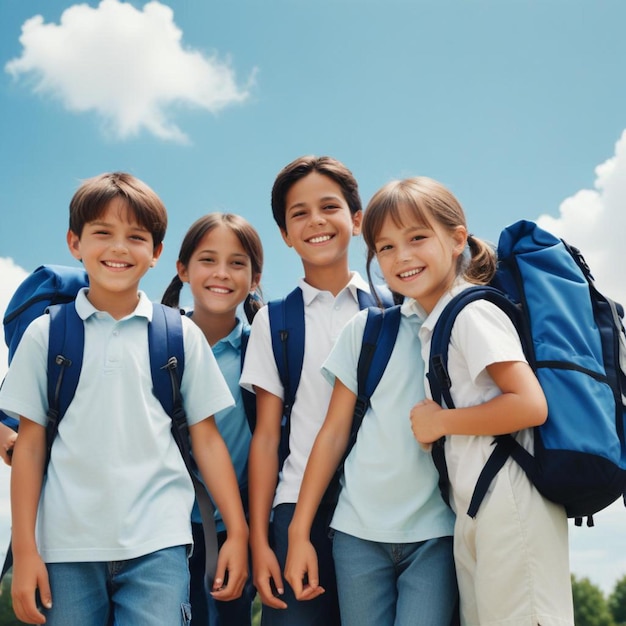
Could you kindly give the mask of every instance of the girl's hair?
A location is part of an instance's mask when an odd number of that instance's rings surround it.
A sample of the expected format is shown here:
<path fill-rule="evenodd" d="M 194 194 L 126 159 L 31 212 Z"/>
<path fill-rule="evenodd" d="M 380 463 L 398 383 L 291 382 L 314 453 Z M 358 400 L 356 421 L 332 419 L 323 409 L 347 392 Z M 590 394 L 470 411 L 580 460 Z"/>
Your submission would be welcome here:
<path fill-rule="evenodd" d="M 362 232 L 367 248 L 367 275 L 372 286 L 371 264 L 376 255 L 376 240 L 387 217 L 391 217 L 394 223 L 399 226 L 403 225 L 402 215 L 405 211 L 420 224 L 432 227 L 433 220 L 451 234 L 460 225 L 467 229 L 465 214 L 459 202 L 447 188 L 435 180 L 425 177 L 413 177 L 402 180 L 391 181 L 375 193 L 367 206 L 362 223 Z M 468 251 L 459 256 L 457 262 L 457 274 L 473 284 L 487 284 L 494 275 L 496 267 L 496 255 L 492 246 L 473 235 L 467 235 Z"/>
<path fill-rule="evenodd" d="M 152 234 L 154 248 L 162 243 L 167 227 L 167 213 L 164 205 L 156 193 L 147 185 L 132 175 L 124 172 L 113 172 L 102 174 L 84 181 L 77 190 L 70 202 L 69 213 L 69 229 L 80 237 L 85 224 L 98 219 L 106 210 L 110 202 L 116 198 L 124 199 L 129 211 L 137 222 Z"/>
<path fill-rule="evenodd" d="M 289 190 L 294 184 L 312 172 L 316 172 L 331 179 L 339 185 L 350 210 L 353 215 L 362 210 L 362 205 L 357 182 L 351 171 L 342 163 L 336 159 L 329 156 L 318 156 L 309 155 L 297 158 L 283 168 L 277 176 L 273 185 L 271 197 L 272 210 L 275 221 L 282 230 L 286 230 L 286 197 Z"/>
<path fill-rule="evenodd" d="M 178 260 L 183 266 L 187 267 L 193 254 L 204 236 L 218 226 L 223 225 L 229 228 L 237 237 L 245 251 L 250 256 L 252 274 L 253 276 L 262 274 L 263 260 L 263 250 L 261 240 L 255 228 L 244 218 L 236 214 L 215 212 L 205 215 L 194 222 L 187 232 L 183 240 L 179 251 Z M 184 285 L 177 274 L 172 280 L 163 295 L 162 304 L 173 307 L 179 307 L 180 291 Z M 249 322 L 251 322 L 254 316 L 263 304 L 261 291 L 258 285 L 253 294 L 248 294 L 244 304 L 244 311 Z"/>

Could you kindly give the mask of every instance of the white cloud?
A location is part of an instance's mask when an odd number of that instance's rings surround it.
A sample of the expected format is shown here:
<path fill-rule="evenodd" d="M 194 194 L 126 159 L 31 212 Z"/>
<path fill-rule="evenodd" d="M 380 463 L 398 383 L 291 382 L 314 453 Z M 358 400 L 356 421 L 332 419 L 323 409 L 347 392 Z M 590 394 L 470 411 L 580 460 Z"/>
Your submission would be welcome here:
<path fill-rule="evenodd" d="M 215 113 L 229 105 L 243 102 L 248 97 L 253 75 L 246 86 L 238 86 L 230 62 L 183 47 L 181 30 L 176 26 L 172 9 L 156 1 L 148 2 L 140 11 L 128 3 L 117 0 L 102 0 L 96 9 L 84 4 L 75 5 L 63 11 L 59 24 L 45 22 L 40 14 L 23 23 L 20 41 L 23 47 L 21 56 L 10 60 L 4 69 L 16 78 L 23 75 L 32 79 L 33 91 L 58 98 L 68 110 L 74 112 L 95 112 L 115 136 L 122 139 L 147 131 L 162 139 L 185 142 L 188 138 L 172 119 L 177 106 L 196 108 Z"/>
<path fill-rule="evenodd" d="M 615 155 L 596 167 L 595 189 L 584 189 L 563 201 L 559 210 L 559 217 L 555 218 L 547 215 L 542 215 L 537 220 L 540 226 L 560 237 L 581 250 L 595 277 L 597 286 L 601 292 L 626 305 L 626 285 L 623 274 L 624 233 L 626 232 L 626 212 L 624 208 L 626 201 L 626 132 L 625 130 L 615 146 Z"/>

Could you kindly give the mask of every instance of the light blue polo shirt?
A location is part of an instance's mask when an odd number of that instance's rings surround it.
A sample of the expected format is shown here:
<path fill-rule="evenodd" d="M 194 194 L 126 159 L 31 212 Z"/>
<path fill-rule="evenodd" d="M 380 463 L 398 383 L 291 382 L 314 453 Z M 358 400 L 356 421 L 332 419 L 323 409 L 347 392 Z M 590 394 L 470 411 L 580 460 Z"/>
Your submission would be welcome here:
<path fill-rule="evenodd" d="M 442 500 L 438 486 L 438 475 L 430 454 L 422 449 L 413 436 L 409 417 L 411 408 L 424 397 L 424 368 L 418 335 L 421 323 L 417 315 L 408 313 L 403 307 L 397 339 L 387 366 L 364 418 L 354 447 L 346 460 L 340 495 L 331 526 L 337 530 L 366 540 L 389 543 L 410 543 L 453 534 L 454 515 Z M 362 343 L 367 311 L 362 311 L 346 325 L 324 365 L 323 372 L 333 385 L 335 377 L 357 395 L 357 365 Z"/>
<path fill-rule="evenodd" d="M 133 314 L 119 320 L 95 309 L 81 290 L 76 300 L 76 308 L 85 325 L 84 359 L 75 396 L 59 426 L 38 511 L 38 547 L 44 562 L 111 561 L 131 559 L 168 547 L 192 543 L 190 519 L 194 490 L 179 450 L 171 435 L 171 420 L 153 394 L 148 352 L 147 325 L 152 315 L 152 304 L 143 293 Z M 47 387 L 46 365 L 50 316 L 43 315 L 29 326 L 19 345 L 0 393 L 0 407 L 42 425 L 46 423 Z M 183 318 L 185 366 L 181 389 L 188 421 L 192 425 L 232 404 L 232 397 L 203 334 L 191 320 Z"/>
<path fill-rule="evenodd" d="M 248 458 L 251 436 L 242 398 L 242 390 L 239 384 L 241 369 L 241 337 L 244 326 L 241 321 L 237 319 L 237 325 L 228 335 L 217 342 L 212 348 L 213 353 L 223 376 L 235 401 L 235 405 L 216 413 L 215 418 L 219 430 L 227 446 L 237 477 L 240 489 L 246 489 L 248 484 Z M 218 532 L 226 529 L 217 508 L 215 513 L 216 525 Z M 191 520 L 198 523 L 202 521 L 197 503 L 195 502 Z"/>

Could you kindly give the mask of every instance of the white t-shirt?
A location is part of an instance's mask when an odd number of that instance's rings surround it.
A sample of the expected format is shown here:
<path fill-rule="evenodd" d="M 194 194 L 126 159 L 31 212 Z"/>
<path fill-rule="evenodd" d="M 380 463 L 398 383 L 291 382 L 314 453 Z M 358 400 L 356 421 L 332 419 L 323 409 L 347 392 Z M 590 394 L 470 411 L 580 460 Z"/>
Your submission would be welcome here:
<path fill-rule="evenodd" d="M 321 367 L 344 326 L 359 310 L 357 288 L 369 292 L 367 284 L 357 273 L 353 273 L 350 282 L 336 297 L 327 291 L 321 291 L 309 285 L 303 280 L 298 282 L 303 294 L 305 314 L 305 350 L 301 377 L 291 415 L 290 453 L 285 461 L 275 495 L 274 505 L 296 502 L 307 461 L 316 436 L 324 420 L 330 399 L 332 388 L 321 373 Z M 282 398 L 284 392 L 273 354 L 269 324 L 268 309 L 266 305 L 256 315 L 253 322 L 240 384 L 251 391 L 254 385 Z"/>
<path fill-rule="evenodd" d="M 85 325 L 84 359 L 75 396 L 60 424 L 54 444 L 38 511 L 38 547 L 44 562 L 109 561 L 132 559 L 170 546 L 191 544 L 190 515 L 194 497 L 194 490 L 181 455 L 171 433 L 171 421 L 152 391 L 146 326 L 152 315 L 152 305 L 143 293 L 133 314 L 119 320 L 95 309 L 81 291 L 76 300 L 76 308 Z M 0 393 L 0 407 L 44 426 L 47 420 L 47 363 L 49 316 L 43 315 L 30 325 L 23 336 Z M 183 317 L 185 366 L 181 390 L 190 426 L 232 404 L 233 400 L 209 346 L 201 332 L 192 321 Z"/>
<path fill-rule="evenodd" d="M 420 355 L 418 333 L 421 323 L 417 316 L 403 309 L 396 342 L 382 377 L 371 398 L 354 446 L 345 463 L 341 490 L 331 526 L 340 531 L 366 540 L 389 543 L 411 543 L 453 534 L 454 516 L 441 497 L 438 485 L 438 475 L 430 454 L 424 451 L 413 436 L 409 417 L 411 408 L 424 397 L 424 365 Z M 337 378 L 356 395 L 358 391 L 357 370 L 367 312 L 363 311 L 350 321 L 341 334 L 324 365 L 324 371 L 331 383 Z"/>
<path fill-rule="evenodd" d="M 494 363 L 519 361 L 527 362 L 516 330 L 507 315 L 495 305 L 485 300 L 478 300 L 467 305 L 459 314 L 452 329 L 448 355 L 448 370 L 452 384 L 450 392 L 456 407 L 461 408 L 481 404 L 500 394 L 500 390 L 488 373 L 486 367 Z M 493 450 L 493 436 L 473 436 L 453 435 L 446 438 L 445 451 L 450 481 L 456 501 L 466 510 L 480 473 Z M 406 306 L 425 319 L 420 332 L 423 359 L 428 363 L 433 329 L 442 311 L 453 296 L 471 285 L 465 282 L 458 282 L 449 293 L 442 297 L 428 317 L 415 301 L 409 301 Z M 528 449 L 532 451 L 533 429 L 525 429 L 515 434 L 516 439 Z M 431 398 L 430 387 L 426 382 L 426 395 Z"/>

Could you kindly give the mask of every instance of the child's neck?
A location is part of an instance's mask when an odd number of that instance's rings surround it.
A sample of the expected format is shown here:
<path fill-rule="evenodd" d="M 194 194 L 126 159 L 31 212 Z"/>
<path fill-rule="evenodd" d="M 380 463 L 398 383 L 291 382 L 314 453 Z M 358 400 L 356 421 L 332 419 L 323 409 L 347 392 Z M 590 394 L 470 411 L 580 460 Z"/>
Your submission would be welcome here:
<path fill-rule="evenodd" d="M 221 314 L 214 314 L 208 311 L 202 309 L 194 310 L 191 318 L 202 331 L 210 346 L 214 346 L 219 341 L 230 334 L 235 327 L 237 323 L 235 312 L 231 311 Z"/>
<path fill-rule="evenodd" d="M 351 279 L 352 274 L 347 265 L 343 268 L 338 268 L 334 266 L 320 267 L 304 265 L 304 279 L 306 283 L 322 291 L 329 291 L 335 296 L 346 287 Z"/>
<path fill-rule="evenodd" d="M 138 305 L 139 299 L 139 292 L 135 290 L 127 292 L 101 292 L 96 288 L 90 287 L 87 293 L 87 300 L 99 311 L 105 312 L 112 316 L 114 319 L 119 320 L 133 313 Z"/>

